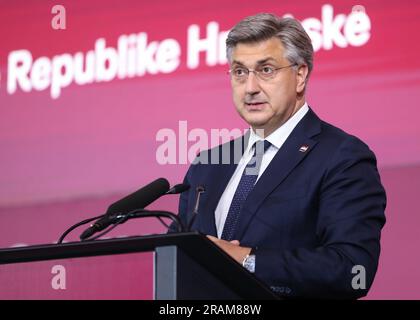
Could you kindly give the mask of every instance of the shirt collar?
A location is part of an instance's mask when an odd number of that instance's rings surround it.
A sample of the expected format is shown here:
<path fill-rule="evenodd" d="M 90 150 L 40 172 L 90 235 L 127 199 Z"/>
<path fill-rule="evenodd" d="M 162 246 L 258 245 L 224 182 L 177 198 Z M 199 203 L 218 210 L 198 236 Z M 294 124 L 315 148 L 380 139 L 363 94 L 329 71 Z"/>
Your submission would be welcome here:
<path fill-rule="evenodd" d="M 283 144 L 295 127 L 305 115 L 309 110 L 309 105 L 305 102 L 303 106 L 289 119 L 281 126 L 278 128 L 268 136 L 265 139 L 271 143 L 275 148 L 280 149 Z M 247 146 L 246 153 L 250 152 L 256 141 L 263 140 L 261 137 L 256 134 L 252 128 L 250 128 L 250 135 Z"/>

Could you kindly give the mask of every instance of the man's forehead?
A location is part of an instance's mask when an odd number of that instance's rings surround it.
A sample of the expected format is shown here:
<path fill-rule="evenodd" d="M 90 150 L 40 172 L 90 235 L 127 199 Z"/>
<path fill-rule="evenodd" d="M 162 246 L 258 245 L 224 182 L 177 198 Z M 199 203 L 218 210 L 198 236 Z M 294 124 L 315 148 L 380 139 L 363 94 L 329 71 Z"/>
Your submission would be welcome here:
<path fill-rule="evenodd" d="M 233 48 L 232 53 L 232 63 L 247 64 L 245 63 L 259 64 L 267 62 L 283 62 L 284 50 L 280 40 L 276 38 L 270 38 L 270 39 L 258 42 L 246 43 L 239 43 Z"/>

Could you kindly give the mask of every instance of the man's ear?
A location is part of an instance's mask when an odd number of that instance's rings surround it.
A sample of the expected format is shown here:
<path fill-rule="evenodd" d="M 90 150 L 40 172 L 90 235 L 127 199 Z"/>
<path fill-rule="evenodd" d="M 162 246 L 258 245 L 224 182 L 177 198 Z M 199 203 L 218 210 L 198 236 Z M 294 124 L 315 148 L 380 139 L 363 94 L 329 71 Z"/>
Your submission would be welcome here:
<path fill-rule="evenodd" d="M 299 94 L 304 92 L 306 85 L 307 78 L 309 70 L 307 65 L 300 65 L 297 70 L 296 77 L 297 77 L 296 88 L 297 93 Z"/>

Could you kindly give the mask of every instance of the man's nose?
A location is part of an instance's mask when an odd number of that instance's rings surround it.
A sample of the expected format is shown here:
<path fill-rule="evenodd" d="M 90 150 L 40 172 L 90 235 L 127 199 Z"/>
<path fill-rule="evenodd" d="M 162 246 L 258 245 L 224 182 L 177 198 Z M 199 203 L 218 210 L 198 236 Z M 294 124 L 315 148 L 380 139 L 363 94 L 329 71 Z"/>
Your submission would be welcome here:
<path fill-rule="evenodd" d="M 246 93 L 252 95 L 253 95 L 260 92 L 261 89 L 259 83 L 258 79 L 255 72 L 249 72 L 248 77 L 246 81 Z"/>

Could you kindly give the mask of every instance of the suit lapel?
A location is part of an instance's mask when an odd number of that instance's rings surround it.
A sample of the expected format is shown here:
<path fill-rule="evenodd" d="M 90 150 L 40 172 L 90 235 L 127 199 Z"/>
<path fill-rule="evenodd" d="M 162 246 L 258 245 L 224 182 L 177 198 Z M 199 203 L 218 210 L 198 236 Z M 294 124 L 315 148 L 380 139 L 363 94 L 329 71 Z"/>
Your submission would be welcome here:
<path fill-rule="evenodd" d="M 201 208 L 202 212 L 199 213 L 199 221 L 200 231 L 205 234 L 217 236 L 217 231 L 215 221 L 215 210 L 222 195 L 236 168 L 239 161 L 242 156 L 247 144 L 249 136 L 249 133 L 244 134 L 246 135 L 232 141 L 225 145 L 229 150 L 229 156 L 227 160 L 223 161 L 223 146 L 218 148 L 219 152 L 218 158 L 220 164 L 215 164 L 211 165 L 210 175 L 202 185 L 206 190 L 202 197 L 200 202 L 205 203 L 205 207 Z M 210 150 L 209 162 L 211 158 L 211 152 Z"/>
<path fill-rule="evenodd" d="M 313 138 L 320 132 L 320 121 L 311 108 L 301 121 L 295 128 L 259 179 L 257 183 L 245 202 L 237 223 L 234 239 L 241 239 L 251 220 L 262 203 L 265 199 L 290 173 L 311 151 L 316 146 L 317 140 Z"/>
<path fill-rule="evenodd" d="M 210 179 L 207 180 L 207 184 L 202 184 L 205 188 L 205 193 L 202 194 L 201 202 L 205 204 L 205 207 L 201 207 L 201 212 L 199 212 L 199 220 L 200 231 L 205 234 L 217 236 L 217 231 L 215 221 L 215 210 L 217 206 L 219 200 L 230 178 L 233 174 L 237 165 L 231 164 L 232 165 L 224 164 L 226 165 L 215 166 L 214 176 Z"/>

